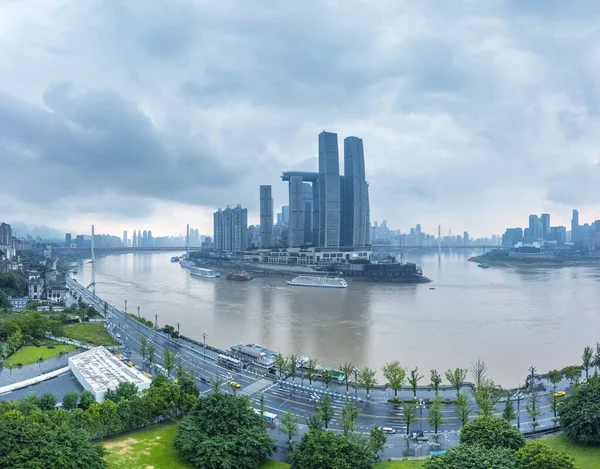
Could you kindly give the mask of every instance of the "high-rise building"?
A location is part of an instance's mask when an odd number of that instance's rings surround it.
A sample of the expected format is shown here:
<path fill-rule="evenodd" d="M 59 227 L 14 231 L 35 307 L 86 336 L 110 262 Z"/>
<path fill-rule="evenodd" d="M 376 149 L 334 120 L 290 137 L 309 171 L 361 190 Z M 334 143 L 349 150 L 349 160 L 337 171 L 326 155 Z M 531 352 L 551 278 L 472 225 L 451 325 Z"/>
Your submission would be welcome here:
<path fill-rule="evenodd" d="M 529 218 L 529 232 L 532 239 L 537 239 L 541 238 L 541 221 L 538 217 L 537 215 L 530 215 Z"/>
<path fill-rule="evenodd" d="M 541 221 L 542 229 L 541 238 L 548 240 L 550 239 L 550 214 L 544 212 L 541 216 Z"/>
<path fill-rule="evenodd" d="M 260 248 L 267 248 L 272 246 L 273 218 L 273 210 L 272 187 L 269 185 L 260 185 Z"/>
<path fill-rule="evenodd" d="M 468 245 L 470 240 L 469 235 L 469 233 L 465 231 L 463 234 L 463 241 L 465 245 Z"/>
<path fill-rule="evenodd" d="M 281 225 L 282 223 L 282 215 L 281 213 L 277 213 L 277 225 Z"/>
<path fill-rule="evenodd" d="M 122 243 L 123 241 L 123 246 L 127 247 L 128 245 L 128 234 L 127 230 L 124 230 L 123 232 L 123 236 Z"/>
<path fill-rule="evenodd" d="M 301 247 L 304 243 L 304 214 L 303 180 L 302 176 L 291 176 L 289 183 L 289 217 L 288 224 L 289 228 L 288 233 L 288 247 Z M 285 213 L 285 207 L 282 208 L 282 213 Z"/>
<path fill-rule="evenodd" d="M 148 236 L 147 230 L 144 230 L 143 232 L 141 245 L 142 247 L 146 247 L 147 245 L 147 234 Z"/>
<path fill-rule="evenodd" d="M 136 230 L 134 230 L 132 243 L 132 247 L 138 247 L 138 239 L 137 235 Z"/>
<path fill-rule="evenodd" d="M 282 219 L 282 223 L 285 224 L 289 224 L 290 212 L 290 207 L 288 206 L 282 206 L 282 213 L 281 211 Z"/>
<path fill-rule="evenodd" d="M 368 237 L 367 233 L 369 229 L 367 218 L 367 185 L 365 173 L 364 152 L 362 139 L 355 137 L 346 137 L 344 141 L 344 197 L 342 201 L 344 208 L 344 228 L 345 234 L 344 236 L 345 246 L 360 247 L 366 247 Z"/>
<path fill-rule="evenodd" d="M 579 215 L 578 210 L 574 209 L 573 209 L 572 213 L 571 230 L 571 241 L 575 242 L 580 240 L 579 233 Z"/>
<path fill-rule="evenodd" d="M 304 216 L 304 244 L 312 244 L 312 227 L 313 191 L 310 183 L 303 183 Z"/>
<path fill-rule="evenodd" d="M 239 203 L 233 210 L 228 206 L 225 210 L 219 209 L 214 214 L 213 218 L 214 224 L 214 241 L 215 251 L 239 252 L 245 250 L 247 241 L 247 209 L 243 209 Z"/>
<path fill-rule="evenodd" d="M 319 241 L 318 245 L 322 247 L 339 247 L 340 237 L 340 184 L 339 161 L 338 145 L 337 134 L 323 131 L 319 136 L 319 176 L 318 180 L 319 188 Z"/>
<path fill-rule="evenodd" d="M 12 244 L 12 229 L 10 224 L 5 223 L 1 223 L 0 226 L 0 245 L 10 247 Z"/>
<path fill-rule="evenodd" d="M 70 233 L 66 233 L 65 236 L 65 244 L 68 248 L 71 245 L 72 241 L 72 234 Z"/>

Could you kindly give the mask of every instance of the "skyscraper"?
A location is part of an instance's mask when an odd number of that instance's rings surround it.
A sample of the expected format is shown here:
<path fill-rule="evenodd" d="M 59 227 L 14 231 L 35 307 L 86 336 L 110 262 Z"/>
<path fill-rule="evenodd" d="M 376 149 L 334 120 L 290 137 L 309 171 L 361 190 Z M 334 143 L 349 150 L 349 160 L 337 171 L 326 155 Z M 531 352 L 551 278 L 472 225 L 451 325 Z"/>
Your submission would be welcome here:
<path fill-rule="evenodd" d="M 319 240 L 318 245 L 322 247 L 338 247 L 340 242 L 340 182 L 338 145 L 337 134 L 323 131 L 319 136 L 319 176 L 318 180 L 319 188 Z"/>
<path fill-rule="evenodd" d="M 530 215 L 529 218 L 529 232 L 532 239 L 536 239 L 540 238 L 540 229 L 541 223 L 537 215 Z"/>
<path fill-rule="evenodd" d="M 542 230 L 541 237 L 545 240 L 549 240 L 550 238 L 550 214 L 544 212 L 541 216 L 541 220 Z"/>
<path fill-rule="evenodd" d="M 282 223 L 285 224 L 289 224 L 290 211 L 290 207 L 288 206 L 282 206 L 282 213 L 281 211 L 282 219 Z"/>
<path fill-rule="evenodd" d="M 219 209 L 214 214 L 213 218 L 214 224 L 214 242 L 215 250 L 220 251 L 235 252 L 239 252 L 246 249 L 247 235 L 247 209 L 243 208 L 239 204 L 232 210 L 228 205 L 225 210 Z"/>
<path fill-rule="evenodd" d="M 127 230 L 124 230 L 123 232 L 123 236 L 122 243 L 123 241 L 123 246 L 127 247 L 128 245 L 128 234 Z"/>
<path fill-rule="evenodd" d="M 304 244 L 312 244 L 312 220 L 313 198 L 313 191 L 310 183 L 303 183 L 303 189 L 304 211 Z"/>
<path fill-rule="evenodd" d="M 65 245 L 69 248 L 72 242 L 72 234 L 70 233 L 66 233 L 65 236 Z"/>
<path fill-rule="evenodd" d="M 344 183 L 343 200 L 345 225 L 344 228 L 345 234 L 343 238 L 345 246 L 362 247 L 367 245 L 367 234 L 369 227 L 367 223 L 367 186 L 365 172 L 363 140 L 357 137 L 347 137 L 344 141 Z"/>
<path fill-rule="evenodd" d="M 133 238 L 132 247 L 137 247 L 138 245 L 137 238 L 137 234 L 135 229 L 134 231 Z"/>
<path fill-rule="evenodd" d="M 273 210 L 272 187 L 269 185 L 260 185 L 260 247 L 264 249 L 272 246 L 273 216 Z"/>
<path fill-rule="evenodd" d="M 291 176 L 289 183 L 289 220 L 288 243 L 289 247 L 301 247 L 304 243 L 304 214 L 303 180 L 302 176 Z M 282 213 L 285 213 L 284 209 L 287 208 L 283 206 Z"/>
<path fill-rule="evenodd" d="M 572 213 L 571 230 L 571 241 L 578 241 L 579 235 L 578 237 L 579 231 L 579 215 L 578 210 L 574 209 L 573 209 Z"/>

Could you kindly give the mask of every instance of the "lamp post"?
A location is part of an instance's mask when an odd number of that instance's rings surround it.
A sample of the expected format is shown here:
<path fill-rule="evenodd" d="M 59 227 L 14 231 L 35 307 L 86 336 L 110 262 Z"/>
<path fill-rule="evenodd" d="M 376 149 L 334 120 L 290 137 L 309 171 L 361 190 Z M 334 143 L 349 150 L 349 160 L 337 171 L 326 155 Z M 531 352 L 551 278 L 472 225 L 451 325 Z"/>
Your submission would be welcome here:
<path fill-rule="evenodd" d="M 155 313 L 155 329 L 158 329 L 158 322 L 157 324 L 158 315 L 159 314 Z"/>
<path fill-rule="evenodd" d="M 124 300 L 124 311 L 126 315 L 127 313 L 127 300 Z"/>
<path fill-rule="evenodd" d="M 513 395 L 513 399 L 517 399 L 517 405 L 518 403 L 517 412 L 517 426 L 520 430 L 520 402 L 522 395 L 521 391 L 519 390 Z"/>
<path fill-rule="evenodd" d="M 354 374 L 354 378 L 355 396 L 355 400 L 357 400 L 357 380 L 358 374 L 360 370 L 355 366 L 353 369 Z"/>
<path fill-rule="evenodd" d="M 138 318 L 140 318 L 140 306 L 137 306 Z"/>
<path fill-rule="evenodd" d="M 419 408 L 420 416 L 420 427 L 419 425 L 420 431 L 420 435 L 422 432 L 422 425 L 423 419 L 422 415 L 423 411 L 423 408 L 425 408 L 425 403 L 423 399 L 419 399 L 418 402 L 417 407 Z"/>
<path fill-rule="evenodd" d="M 178 322 L 176 323 L 178 334 L 178 340 L 179 344 L 181 344 L 180 327 L 180 323 Z"/>
<path fill-rule="evenodd" d="M 203 331 L 202 335 L 203 337 L 203 341 L 204 355 L 206 358 L 206 338 L 207 334 L 206 331 Z"/>

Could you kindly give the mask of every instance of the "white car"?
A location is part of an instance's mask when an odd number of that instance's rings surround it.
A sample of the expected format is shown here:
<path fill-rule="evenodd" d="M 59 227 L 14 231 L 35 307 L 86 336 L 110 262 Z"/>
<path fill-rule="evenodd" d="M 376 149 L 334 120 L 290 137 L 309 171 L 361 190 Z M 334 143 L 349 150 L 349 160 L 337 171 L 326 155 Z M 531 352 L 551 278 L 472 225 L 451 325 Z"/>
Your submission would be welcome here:
<path fill-rule="evenodd" d="M 117 332 L 116 337 L 120 339 L 121 337 L 122 336 L 118 333 Z"/>

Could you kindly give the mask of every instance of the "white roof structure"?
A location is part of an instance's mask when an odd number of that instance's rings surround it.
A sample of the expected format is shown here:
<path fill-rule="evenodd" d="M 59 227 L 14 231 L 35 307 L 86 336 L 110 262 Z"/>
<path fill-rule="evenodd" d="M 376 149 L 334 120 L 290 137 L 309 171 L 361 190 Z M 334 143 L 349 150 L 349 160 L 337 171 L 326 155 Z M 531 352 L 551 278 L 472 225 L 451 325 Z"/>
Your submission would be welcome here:
<path fill-rule="evenodd" d="M 139 390 L 147 389 L 150 386 L 151 380 L 136 368 L 130 367 L 118 359 L 102 346 L 93 349 L 69 358 L 69 367 L 82 386 L 94 394 L 96 401 L 100 403 L 104 401 L 104 393 L 109 389 L 116 389 L 119 383 L 124 382 L 130 382 L 135 384 Z"/>

